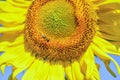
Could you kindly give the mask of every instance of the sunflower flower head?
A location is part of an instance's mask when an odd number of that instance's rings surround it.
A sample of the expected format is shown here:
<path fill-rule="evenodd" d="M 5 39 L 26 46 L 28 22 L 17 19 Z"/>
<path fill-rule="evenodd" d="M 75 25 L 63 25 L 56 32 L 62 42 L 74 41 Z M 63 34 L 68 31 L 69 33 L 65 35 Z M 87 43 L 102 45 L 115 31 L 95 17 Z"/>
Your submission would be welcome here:
<path fill-rule="evenodd" d="M 77 7 L 76 4 L 74 1 L 67 1 L 63 0 L 61 1 L 58 0 L 54 1 L 46 1 L 47 3 L 46 5 L 45 2 L 35 1 L 30 8 L 28 13 L 27 18 L 25 30 L 25 42 L 27 46 L 31 47 L 30 51 L 31 50 L 34 51 L 33 54 L 40 58 L 45 59 L 49 61 L 55 62 L 58 61 L 64 63 L 65 65 L 67 61 L 69 63 L 72 61 L 80 58 L 81 55 L 85 52 L 93 37 L 95 33 L 96 29 L 96 22 L 97 18 L 87 14 L 85 13 L 90 11 L 94 13 L 95 12 L 91 11 L 90 5 L 88 2 L 84 2 L 90 7 L 88 8 L 83 8 L 83 10 L 81 12 L 78 5 Z M 81 16 L 77 15 L 77 10 L 73 10 L 75 9 L 78 9 Z M 81 3 L 85 4 L 82 2 L 81 2 Z M 87 26 L 88 25 L 90 26 Z"/>
<path fill-rule="evenodd" d="M 22 80 L 100 80 L 99 69 L 100 65 L 95 63 L 94 57 L 97 56 L 103 61 L 107 69 L 114 77 L 116 76 L 109 66 L 111 60 L 115 65 L 120 75 L 120 67 L 118 64 L 109 54 L 113 54 L 119 56 L 120 56 L 119 49 L 120 45 L 120 18 L 116 18 L 120 16 L 120 1 L 102 0 L 101 1 L 97 0 L 8 0 L 6 1 L 0 1 L 0 24 L 2 24 L 0 28 L 0 34 L 3 34 L 0 37 L 0 52 L 4 52 L 0 57 L 0 67 L 4 75 L 4 69 L 6 66 L 13 65 L 13 71 L 9 78 L 10 79 L 14 80 L 16 76 L 22 71 L 26 70 L 25 74 L 23 75 Z M 3 8 L 4 5 L 8 7 Z"/>

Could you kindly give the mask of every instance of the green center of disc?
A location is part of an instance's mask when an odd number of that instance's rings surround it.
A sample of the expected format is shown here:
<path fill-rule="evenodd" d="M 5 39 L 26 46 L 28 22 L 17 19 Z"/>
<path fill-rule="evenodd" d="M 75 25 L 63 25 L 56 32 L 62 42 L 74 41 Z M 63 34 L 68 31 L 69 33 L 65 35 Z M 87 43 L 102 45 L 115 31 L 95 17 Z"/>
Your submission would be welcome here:
<path fill-rule="evenodd" d="M 74 10 L 72 5 L 68 2 L 64 0 L 55 0 L 57 1 L 52 1 L 48 2 L 40 8 L 39 17 L 39 25 L 41 30 L 42 28 L 43 33 L 46 35 L 51 36 L 57 38 L 61 38 L 69 36 L 74 32 L 76 26 L 75 21 Z"/>

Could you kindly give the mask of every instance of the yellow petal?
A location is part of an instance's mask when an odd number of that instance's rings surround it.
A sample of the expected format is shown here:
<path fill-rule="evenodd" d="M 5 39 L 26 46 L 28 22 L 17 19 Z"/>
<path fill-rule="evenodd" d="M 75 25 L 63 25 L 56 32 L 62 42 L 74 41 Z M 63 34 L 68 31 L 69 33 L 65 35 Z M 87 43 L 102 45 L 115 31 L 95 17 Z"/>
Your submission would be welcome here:
<path fill-rule="evenodd" d="M 0 32 L 1 34 L 4 33 L 2 34 L 9 32 L 7 33 L 11 32 L 15 32 L 22 31 L 24 28 L 24 24 L 16 27 L 11 28 L 1 27 L 0 28 Z"/>
<path fill-rule="evenodd" d="M 22 25 L 20 25 L 13 28 L 10 28 L 0 27 L 0 35 L 2 32 L 2 36 L 0 36 L 0 43 L 4 41 L 12 42 L 23 33 L 24 24 Z"/>
<path fill-rule="evenodd" d="M 105 61 L 104 64 L 105 62 L 106 69 L 110 72 L 112 76 L 116 77 L 116 75 L 109 66 L 110 62 L 111 61 Z"/>
<path fill-rule="evenodd" d="M 21 34 L 19 31 L 18 33 L 10 34 L 9 33 L 5 34 L 1 37 L 0 38 L 0 43 L 4 41 L 11 42 L 13 42 L 16 38 L 20 36 Z M 8 39 L 8 37 L 9 37 L 9 38 Z"/>
<path fill-rule="evenodd" d="M 97 57 L 98 56 L 102 61 L 106 62 L 104 61 L 109 61 L 109 60 L 113 62 L 115 65 L 117 69 L 119 74 L 120 74 L 120 68 L 117 62 L 111 57 L 106 53 L 99 49 L 97 45 L 96 47 L 96 45 L 92 43 L 91 46 L 93 48 L 91 48 Z"/>
<path fill-rule="evenodd" d="M 13 47 L 23 44 L 24 44 L 24 37 L 25 36 L 21 35 L 17 37 L 15 35 L 15 39 L 13 35 L 12 39 L 14 39 L 12 43 L 11 41 L 11 37 L 10 40 L 10 42 L 5 39 L 9 39 L 10 38 L 1 39 L 2 38 L 4 38 L 4 36 L 2 37 L 0 37 L 0 39 L 2 40 L 0 43 L 0 51 L 1 51 L 5 52 L 8 48 L 8 50 Z M 5 36 L 7 37 L 8 37 L 10 36 Z"/>
<path fill-rule="evenodd" d="M 94 66 L 94 70 L 92 74 L 93 74 L 93 78 L 95 78 L 95 80 L 100 80 L 100 74 L 97 68 L 95 67 Z M 92 79 L 91 78 L 91 80 L 92 80 Z"/>
<path fill-rule="evenodd" d="M 33 0 L 7 0 L 8 2 L 16 7 L 27 8 L 28 8 Z"/>
<path fill-rule="evenodd" d="M 7 1 L 0 1 L 0 13 L 17 13 L 21 14 L 22 13 L 23 14 L 25 14 L 27 11 L 27 9 L 19 7 L 16 7 L 11 4 Z M 3 8 L 3 6 L 4 6 L 4 7 Z M 20 13 L 20 12 L 21 12 L 21 13 Z"/>
<path fill-rule="evenodd" d="M 65 66 L 65 71 L 67 79 L 70 80 L 75 80 L 73 78 L 71 66 L 67 66 L 66 68 Z"/>
<path fill-rule="evenodd" d="M 92 79 L 100 80 L 100 76 L 97 68 L 95 62 L 94 58 L 94 54 L 92 50 L 91 49 L 91 45 L 90 45 L 87 50 L 81 58 L 80 61 L 81 70 L 84 76 L 84 79 L 87 80 L 94 80 Z"/>
<path fill-rule="evenodd" d="M 39 62 L 39 67 L 36 75 L 35 76 L 35 80 L 41 80 L 39 79 L 43 80 L 47 80 L 49 73 L 50 68 L 50 64 L 47 62 L 43 62 L 41 59 Z"/>
<path fill-rule="evenodd" d="M 34 57 L 31 57 L 30 53 L 24 53 L 23 56 L 22 56 L 19 58 L 15 58 L 17 59 L 9 64 L 12 64 L 15 68 L 15 69 L 13 73 L 13 79 L 20 73 L 29 67 L 30 67 L 34 60 Z M 20 58 L 22 57 L 22 59 Z"/>
<path fill-rule="evenodd" d="M 75 61 L 76 62 L 72 63 L 72 70 L 73 80 L 84 80 L 84 76 L 81 72 L 81 68 L 80 67 L 79 62 Z"/>
<path fill-rule="evenodd" d="M 120 52 L 120 47 L 118 50 L 119 54 Z"/>
<path fill-rule="evenodd" d="M 10 11 L 10 12 L 13 11 L 14 12 L 13 10 L 15 10 L 15 11 L 19 11 L 19 10 L 26 9 L 29 7 L 33 0 L 7 0 L 7 1 L 0 1 L 0 9 L 3 9 L 3 11 L 5 10 L 5 11 L 7 10 L 9 12 Z M 3 9 L 3 5 L 5 9 Z M 18 7 L 18 10 L 17 10 Z M 17 7 L 15 8 L 15 7 Z M 20 9 L 20 8 L 22 8 Z M 11 9 L 9 10 L 9 9 Z M 14 9 L 12 10 L 12 9 Z M 6 10 L 5 9 L 6 9 Z"/>
<path fill-rule="evenodd" d="M 25 51 L 23 43 L 22 45 L 19 45 L 15 46 L 15 44 L 16 40 L 14 43 L 9 45 L 10 46 L 12 47 L 7 47 L 5 53 L 4 54 L 0 56 L 0 64 L 6 63 L 7 64 L 11 64 L 14 68 L 15 66 L 15 69 L 13 73 L 13 80 L 15 78 L 17 74 L 18 74 L 30 66 L 34 60 L 34 59 L 35 58 L 30 55 L 31 53 Z"/>
<path fill-rule="evenodd" d="M 35 60 L 32 65 L 28 68 L 24 75 L 23 74 L 22 80 L 31 80 L 29 79 L 33 80 L 37 80 L 39 79 L 35 79 L 35 75 L 36 75 L 39 68 L 39 61 L 37 60 Z M 44 77 L 43 75 L 42 77 Z M 41 66 L 42 66 L 42 65 L 41 64 Z"/>
<path fill-rule="evenodd" d="M 99 71 L 100 66 L 101 65 L 96 63 L 96 66 Z"/>
<path fill-rule="evenodd" d="M 0 42 L 0 52 L 5 51 L 5 47 L 9 45 L 10 43 L 6 41 L 2 42 Z"/>
<path fill-rule="evenodd" d="M 4 26 L 12 26 L 14 23 L 14 25 L 18 25 L 19 23 L 19 25 L 24 23 L 26 18 L 27 17 L 23 14 L 13 13 L 0 13 L 0 24 L 2 24 Z"/>
<path fill-rule="evenodd" d="M 17 46 L 7 48 L 5 52 L 3 52 L 5 53 L 0 56 L 0 64 L 7 63 L 7 64 L 14 63 L 15 60 L 16 62 L 17 64 L 17 60 L 18 61 L 20 60 L 16 58 L 22 58 L 20 56 L 24 57 L 25 54 L 22 53 L 25 52 L 24 49 L 24 45 L 19 45 Z"/>
<path fill-rule="evenodd" d="M 108 53 L 116 55 L 120 55 L 120 53 L 118 53 L 116 48 L 115 45 L 114 45 L 107 41 L 97 36 L 94 36 L 93 43 L 94 43 L 102 50 L 107 53 Z M 102 46 L 102 47 L 101 48 L 101 46 Z"/>
<path fill-rule="evenodd" d="M 13 42 L 7 47 L 12 47 L 23 44 L 24 46 L 24 35 L 22 33 L 20 36 L 16 38 L 14 42 Z"/>
<path fill-rule="evenodd" d="M 12 78 L 13 74 L 11 74 L 10 76 L 9 74 L 8 80 L 19 80 L 16 78 L 12 79 L 14 78 Z"/>
<path fill-rule="evenodd" d="M 111 41 L 111 43 L 115 45 L 118 50 L 120 47 L 120 41 Z M 120 53 L 119 50 L 118 52 Z"/>
<path fill-rule="evenodd" d="M 4 76 L 4 74 L 6 66 L 5 64 L 4 64 L 0 66 L 1 71 Z"/>
<path fill-rule="evenodd" d="M 112 3 L 120 3 L 120 0 L 103 0 L 98 4 L 96 5 L 102 5 Z M 96 0 L 99 1 L 101 0 Z"/>
<path fill-rule="evenodd" d="M 65 80 L 65 78 L 64 75 L 65 77 L 64 69 L 62 65 L 57 64 L 53 65 L 55 64 L 52 65 L 51 63 L 49 73 L 47 80 Z"/>

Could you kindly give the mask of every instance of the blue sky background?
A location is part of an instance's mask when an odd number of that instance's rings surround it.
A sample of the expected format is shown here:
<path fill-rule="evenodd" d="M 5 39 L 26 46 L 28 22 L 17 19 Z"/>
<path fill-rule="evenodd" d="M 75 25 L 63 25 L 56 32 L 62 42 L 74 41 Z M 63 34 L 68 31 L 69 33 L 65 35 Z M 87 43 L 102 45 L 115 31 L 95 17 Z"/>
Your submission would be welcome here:
<path fill-rule="evenodd" d="M 120 80 L 120 75 L 118 75 L 116 68 L 113 62 L 110 63 L 110 66 L 112 70 L 116 73 L 117 77 L 115 78 L 112 76 L 111 75 L 106 69 L 103 62 L 97 57 L 95 58 L 96 62 L 100 64 L 100 68 L 99 73 L 100 71 L 101 80 Z M 5 75 L 2 75 L 1 70 L 0 73 L 0 80 L 8 80 L 8 76 L 10 75 L 12 71 L 12 67 L 10 66 L 8 67 L 7 67 L 5 71 Z M 120 66 L 120 56 L 115 56 L 111 55 L 119 64 Z M 21 80 L 22 75 L 26 72 L 25 71 L 21 73 L 17 76 L 18 80 Z"/>

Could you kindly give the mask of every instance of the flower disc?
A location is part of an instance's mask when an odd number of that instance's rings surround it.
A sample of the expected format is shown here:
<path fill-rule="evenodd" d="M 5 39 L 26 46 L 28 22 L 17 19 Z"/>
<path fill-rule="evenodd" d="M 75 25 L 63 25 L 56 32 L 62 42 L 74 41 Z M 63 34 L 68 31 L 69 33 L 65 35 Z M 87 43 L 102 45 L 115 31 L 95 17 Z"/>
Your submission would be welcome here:
<path fill-rule="evenodd" d="M 50 62 L 57 62 L 59 61 L 64 63 L 65 62 L 70 62 L 79 59 L 86 50 L 90 43 L 96 31 L 96 27 L 97 17 L 91 5 L 91 3 L 85 0 L 81 0 L 80 2 L 76 2 L 75 0 L 35 0 L 31 5 L 27 15 L 27 18 L 25 30 L 25 43 L 27 47 L 28 48 L 33 52 L 31 53 L 37 57 L 37 58 L 49 61 Z M 94 13 L 94 17 L 93 15 Z"/>

